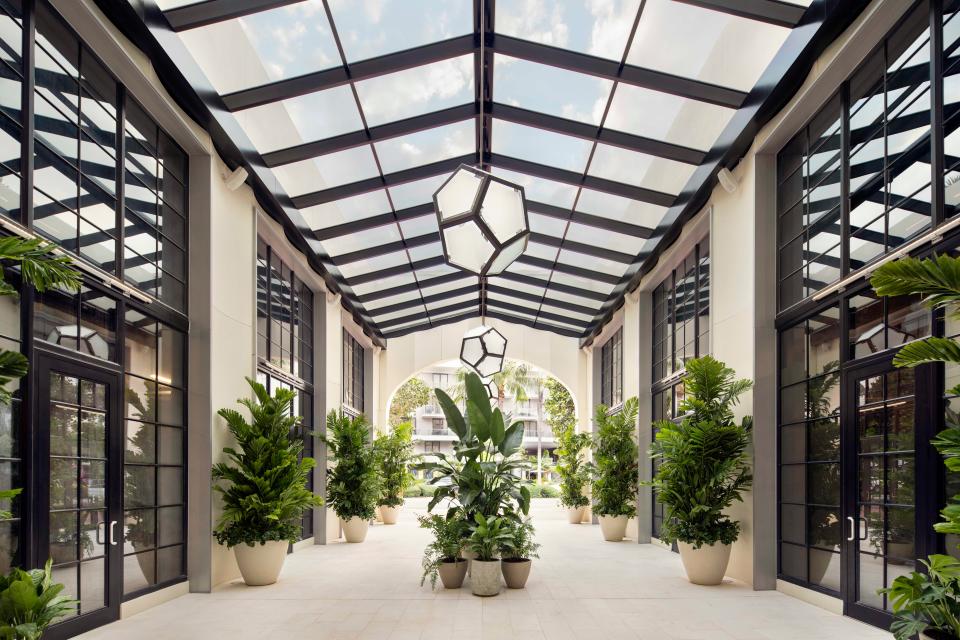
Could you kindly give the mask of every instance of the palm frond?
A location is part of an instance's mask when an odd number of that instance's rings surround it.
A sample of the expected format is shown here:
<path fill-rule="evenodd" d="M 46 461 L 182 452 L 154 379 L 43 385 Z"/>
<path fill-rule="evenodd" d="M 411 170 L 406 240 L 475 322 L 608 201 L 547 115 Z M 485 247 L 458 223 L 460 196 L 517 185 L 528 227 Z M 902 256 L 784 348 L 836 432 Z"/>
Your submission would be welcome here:
<path fill-rule="evenodd" d="M 872 275 L 871 284 L 879 296 L 900 296 L 920 294 L 928 306 L 936 308 L 957 304 L 960 300 L 960 259 L 945 255 L 937 255 L 924 259 L 906 257 L 881 265 Z"/>
<path fill-rule="evenodd" d="M 39 291 L 44 291 L 55 288 L 61 288 L 71 291 L 79 291 L 82 281 L 81 273 L 73 267 L 73 259 L 60 253 L 56 246 L 41 239 L 28 239 L 17 236 L 0 237 L 0 259 L 18 263 L 24 280 Z"/>
<path fill-rule="evenodd" d="M 931 337 L 909 343 L 901 348 L 896 355 L 893 362 L 897 367 L 914 367 L 922 364 L 934 362 L 943 362 L 960 363 L 960 344 L 949 338 Z"/>

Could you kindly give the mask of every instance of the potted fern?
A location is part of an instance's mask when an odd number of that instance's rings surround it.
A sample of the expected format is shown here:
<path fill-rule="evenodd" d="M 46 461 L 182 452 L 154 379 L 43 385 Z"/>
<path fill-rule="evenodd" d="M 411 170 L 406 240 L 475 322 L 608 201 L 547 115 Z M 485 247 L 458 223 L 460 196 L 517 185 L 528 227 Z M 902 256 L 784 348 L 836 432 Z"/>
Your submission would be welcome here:
<path fill-rule="evenodd" d="M 431 588 L 435 589 L 438 576 L 445 588 L 450 589 L 460 588 L 466 576 L 468 561 L 462 557 L 462 549 L 467 531 L 467 525 L 457 512 L 448 517 L 437 514 L 417 517 L 421 528 L 429 529 L 434 537 L 425 549 L 422 561 L 423 573 L 421 579 L 421 587 L 428 578 L 431 584 Z"/>
<path fill-rule="evenodd" d="M 539 558 L 538 552 L 540 545 L 534 541 L 534 528 L 529 519 L 508 522 L 508 536 L 500 543 L 501 561 L 501 569 L 507 588 L 518 589 L 524 588 L 530 573 L 533 558 Z"/>
<path fill-rule="evenodd" d="M 322 500 L 307 488 L 310 470 L 315 466 L 314 458 L 302 457 L 303 443 L 299 433 L 300 418 L 290 414 L 296 393 L 288 389 L 277 389 L 272 398 L 263 385 L 246 378 L 255 396 L 238 400 L 250 413 L 252 421 L 248 422 L 237 410 L 223 408 L 218 413 L 225 421 L 238 446 L 223 448 L 228 460 L 213 466 L 214 489 L 222 495 L 223 511 L 213 535 L 219 543 L 233 549 L 242 576 L 247 585 L 256 586 L 276 583 L 289 546 L 299 535 L 302 514 L 308 509 L 322 504 Z"/>
<path fill-rule="evenodd" d="M 321 439 L 327 444 L 330 453 L 327 474 L 327 503 L 340 519 L 345 539 L 349 543 L 360 543 L 365 540 L 370 522 L 375 516 L 375 510 L 380 494 L 380 484 L 377 473 L 376 454 L 371 443 L 371 429 L 364 416 L 351 417 L 343 412 L 331 411 L 327 418 L 327 433 Z"/>
<path fill-rule="evenodd" d="M 753 383 L 747 379 L 736 379 L 734 370 L 714 358 L 707 356 L 687 361 L 684 378 L 685 398 L 678 409 L 683 418 L 679 423 L 664 421 L 657 423 L 658 433 L 649 453 L 660 462 L 655 478 L 650 482 L 666 509 L 661 537 L 665 542 L 678 542 L 682 563 L 689 579 L 693 584 L 715 585 L 721 582 L 728 566 L 731 546 L 739 536 L 740 524 L 724 513 L 734 502 L 742 500 L 742 492 L 751 486 L 752 476 L 746 450 L 750 441 L 751 420 L 747 417 L 739 423 L 734 420 L 733 408 Z"/>
<path fill-rule="evenodd" d="M 407 422 L 394 425 L 388 433 L 378 436 L 374 442 L 374 447 L 380 479 L 380 492 L 378 504 L 381 519 L 385 525 L 394 525 L 397 521 L 400 509 L 404 502 L 403 496 L 406 490 L 413 482 L 414 478 L 408 466 L 413 454 L 412 424 Z"/>
<path fill-rule="evenodd" d="M 605 405 L 598 405 L 595 414 L 596 431 L 593 441 L 594 461 L 593 468 L 593 512 L 598 515 L 604 540 L 620 542 L 625 536 L 628 519 L 636 515 L 636 503 L 638 487 L 638 448 L 636 430 L 638 403 L 636 397 L 625 401 L 619 413 L 611 414 Z"/>

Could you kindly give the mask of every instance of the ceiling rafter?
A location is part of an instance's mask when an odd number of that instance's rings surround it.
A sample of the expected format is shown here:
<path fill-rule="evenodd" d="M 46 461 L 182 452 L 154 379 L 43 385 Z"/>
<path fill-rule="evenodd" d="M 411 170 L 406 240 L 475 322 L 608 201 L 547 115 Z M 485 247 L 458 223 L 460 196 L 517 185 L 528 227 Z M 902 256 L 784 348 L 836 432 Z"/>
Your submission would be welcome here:
<path fill-rule="evenodd" d="M 173 31 L 181 31 L 210 25 L 215 23 L 281 7 L 304 1 L 302 0 L 207 0 L 173 8 L 163 12 Z"/>

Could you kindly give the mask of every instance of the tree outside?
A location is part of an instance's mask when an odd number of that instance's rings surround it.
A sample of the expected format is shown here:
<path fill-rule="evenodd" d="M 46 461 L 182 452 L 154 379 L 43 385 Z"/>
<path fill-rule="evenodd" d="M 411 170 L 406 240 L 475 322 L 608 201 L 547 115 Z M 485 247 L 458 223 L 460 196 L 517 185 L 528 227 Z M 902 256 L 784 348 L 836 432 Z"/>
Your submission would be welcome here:
<path fill-rule="evenodd" d="M 418 377 L 413 377 L 406 381 L 396 392 L 391 402 L 388 419 L 390 427 L 395 427 L 405 422 L 411 422 L 418 408 L 429 403 L 432 395 L 431 389 Z"/>

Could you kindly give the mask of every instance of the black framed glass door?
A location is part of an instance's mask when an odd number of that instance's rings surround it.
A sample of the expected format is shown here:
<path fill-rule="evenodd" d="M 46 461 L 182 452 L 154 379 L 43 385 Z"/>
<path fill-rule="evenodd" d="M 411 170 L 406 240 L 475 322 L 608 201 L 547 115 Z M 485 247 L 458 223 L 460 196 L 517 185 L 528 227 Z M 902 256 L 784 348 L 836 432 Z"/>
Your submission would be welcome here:
<path fill-rule="evenodd" d="M 50 628 L 49 638 L 67 638 L 119 618 L 122 580 L 123 542 L 122 498 L 123 485 L 122 466 L 123 436 L 120 415 L 121 387 L 118 373 L 47 355 L 39 355 L 34 373 L 37 385 L 37 421 L 38 425 L 36 491 L 38 497 L 37 528 L 41 549 L 46 545 L 47 555 L 53 562 L 53 580 L 65 585 L 65 592 L 79 600 L 77 612 Z"/>
<path fill-rule="evenodd" d="M 926 467 L 926 456 L 930 433 L 927 425 L 929 408 L 921 391 L 928 382 L 932 384 L 930 367 L 900 369 L 892 366 L 892 355 L 844 370 L 842 491 L 843 507 L 843 574 L 841 582 L 845 613 L 874 625 L 887 626 L 890 621 L 891 606 L 887 597 L 877 591 L 891 585 L 893 580 L 914 570 L 917 558 L 926 554 L 931 544 L 933 516 L 917 498 L 930 490 L 935 479 L 917 471 Z"/>

